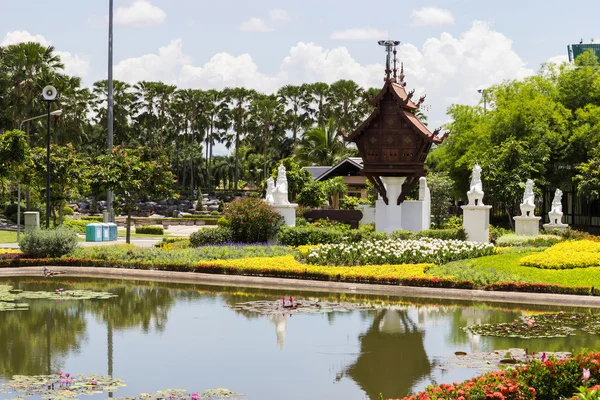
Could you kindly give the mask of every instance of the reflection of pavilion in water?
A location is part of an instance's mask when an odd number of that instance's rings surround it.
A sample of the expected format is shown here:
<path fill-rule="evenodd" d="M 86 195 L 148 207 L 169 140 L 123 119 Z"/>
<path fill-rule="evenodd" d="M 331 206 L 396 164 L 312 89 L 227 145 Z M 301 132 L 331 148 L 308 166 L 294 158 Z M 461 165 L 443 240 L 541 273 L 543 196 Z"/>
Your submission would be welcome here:
<path fill-rule="evenodd" d="M 268 314 L 268 319 L 275 324 L 276 335 L 277 339 L 277 344 L 280 350 L 282 350 L 284 346 L 285 342 L 286 333 L 287 327 L 287 320 L 288 316 L 284 314 Z"/>
<path fill-rule="evenodd" d="M 359 336 L 361 345 L 360 354 L 355 363 L 348 367 L 344 374 L 352 378 L 364 391 L 372 399 L 377 399 L 380 393 L 386 398 L 398 398 L 408 394 L 414 384 L 431 373 L 432 366 L 428 358 L 423 344 L 424 332 L 411 320 L 407 310 L 395 309 L 388 309 L 375 312 L 371 325 L 365 333 Z"/>

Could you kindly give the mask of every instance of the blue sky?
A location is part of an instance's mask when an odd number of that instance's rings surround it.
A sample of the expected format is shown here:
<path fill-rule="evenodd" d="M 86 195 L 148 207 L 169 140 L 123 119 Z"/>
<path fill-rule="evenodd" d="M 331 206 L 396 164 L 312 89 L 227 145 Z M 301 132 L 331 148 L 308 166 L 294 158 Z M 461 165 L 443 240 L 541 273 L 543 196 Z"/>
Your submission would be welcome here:
<path fill-rule="evenodd" d="M 352 79 L 365 86 L 381 86 L 384 53 L 375 41 L 390 38 L 403 41 L 398 53 L 405 64 L 408 86 L 428 95 L 430 125 L 434 127 L 446 122 L 445 109 L 454 102 L 474 104 L 479 98 L 476 89 L 534 73 L 544 61 L 566 59 L 566 45 L 596 38 L 600 42 L 600 2 L 593 0 L 565 2 L 553 0 L 445 0 L 412 2 L 402 1 L 311 0 L 297 1 L 115 0 L 115 77 L 132 82 L 153 79 L 188 87 L 219 89 L 231 85 L 249 86 L 259 90 L 270 92 L 285 84 Z M 64 58 L 68 72 L 82 76 L 87 85 L 106 77 L 107 30 L 106 23 L 108 0 L 0 0 L 0 45 L 32 39 L 54 45 Z"/>

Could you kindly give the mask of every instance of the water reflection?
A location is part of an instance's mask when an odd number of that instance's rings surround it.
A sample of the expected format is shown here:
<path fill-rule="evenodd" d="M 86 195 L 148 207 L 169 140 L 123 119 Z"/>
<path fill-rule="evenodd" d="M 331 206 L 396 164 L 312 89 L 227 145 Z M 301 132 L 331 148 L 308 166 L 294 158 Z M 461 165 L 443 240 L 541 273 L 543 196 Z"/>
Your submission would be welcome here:
<path fill-rule="evenodd" d="M 581 334 L 572 337 L 534 340 L 482 337 L 464 332 L 462 328 L 469 324 L 511 321 L 526 312 L 557 311 L 557 307 L 527 306 L 525 311 L 510 305 L 373 296 L 267 290 L 153 282 L 133 282 L 114 280 L 67 279 L 46 281 L 22 278 L 0 281 L 25 290 L 54 290 L 59 287 L 114 292 L 118 297 L 106 300 L 72 302 L 30 301 L 30 311 L 0 312 L 0 378 L 15 375 L 35 375 L 51 373 L 66 366 L 83 365 L 100 360 L 100 367 L 106 371 L 88 371 L 92 373 L 116 373 L 130 384 L 128 396 L 154 389 L 145 386 L 149 382 L 160 383 L 158 389 L 176 386 L 193 387 L 199 375 L 204 379 L 212 373 L 231 389 L 257 394 L 248 398 L 272 399 L 285 398 L 377 398 L 381 392 L 385 398 L 399 398 L 434 381 L 456 381 L 475 375 L 477 370 L 443 376 L 438 367 L 440 358 L 457 350 L 474 352 L 519 347 L 535 351 L 568 351 L 574 348 L 593 348 L 600 344 L 596 336 Z M 256 300 L 276 300 L 289 295 L 299 298 L 327 300 L 331 302 L 356 301 L 378 304 L 381 309 L 369 311 L 298 316 L 280 315 L 263 316 L 252 312 L 226 308 L 238 303 Z M 157 345 L 164 351 L 161 360 L 175 353 L 166 372 L 156 361 Z M 137 367 L 146 369 L 146 376 L 136 384 Z M 129 361 L 130 347 L 137 347 L 136 359 Z M 222 370 L 215 370 L 214 363 L 221 359 L 230 360 L 221 365 Z M 299 375 L 284 373 L 288 370 L 302 370 Z M 267 374 L 274 383 L 267 384 L 264 379 Z M 153 375 L 152 365 L 161 370 Z M 335 350 L 323 352 L 323 345 Z M 217 348 L 214 355 L 206 346 Z M 197 358 L 208 362 L 198 364 Z M 297 388 L 289 394 L 289 387 Z"/>

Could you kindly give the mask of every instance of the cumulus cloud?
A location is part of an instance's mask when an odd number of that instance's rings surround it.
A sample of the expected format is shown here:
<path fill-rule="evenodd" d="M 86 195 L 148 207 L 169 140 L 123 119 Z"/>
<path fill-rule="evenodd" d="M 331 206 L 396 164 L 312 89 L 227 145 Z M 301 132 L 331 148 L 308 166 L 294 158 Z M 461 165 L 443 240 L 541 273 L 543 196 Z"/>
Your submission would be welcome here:
<path fill-rule="evenodd" d="M 65 66 L 64 72 L 70 75 L 85 77 L 89 71 L 90 65 L 88 60 L 70 52 L 60 51 L 56 51 L 56 54 L 60 56 L 62 62 Z M 49 46 L 53 43 L 42 35 L 38 34 L 35 35 L 31 34 L 27 31 L 13 31 L 6 34 L 2 42 L 0 42 L 0 46 L 6 46 L 20 43 L 31 42 L 35 42 L 45 46 Z"/>
<path fill-rule="evenodd" d="M 379 40 L 384 39 L 388 37 L 388 32 L 380 30 L 373 28 L 351 28 L 345 30 L 333 32 L 330 36 L 331 39 L 336 40 Z"/>
<path fill-rule="evenodd" d="M 248 20 L 244 22 L 239 26 L 239 30 L 249 32 L 268 32 L 273 30 L 273 28 L 267 25 L 265 21 L 257 17 L 253 17 Z"/>
<path fill-rule="evenodd" d="M 454 18 L 452 13 L 448 10 L 435 7 L 425 7 L 413 10 L 411 14 L 411 25 L 419 27 L 430 26 L 450 25 L 454 24 Z"/>
<path fill-rule="evenodd" d="M 547 61 L 547 63 L 551 63 L 560 65 L 564 63 L 568 63 L 569 61 L 568 56 L 566 55 L 558 55 L 556 56 L 550 57 Z"/>
<path fill-rule="evenodd" d="M 260 33 L 269 32 L 275 30 L 275 25 L 286 23 L 290 21 L 290 17 L 286 10 L 282 9 L 272 9 L 268 12 L 268 16 L 265 18 L 252 17 L 241 24 L 238 28 L 239 30 L 249 32 L 262 32 Z"/>
<path fill-rule="evenodd" d="M 50 41 L 46 39 L 41 35 L 33 35 L 26 31 L 14 31 L 6 33 L 3 40 L 0 44 L 0 46 L 7 46 L 16 44 L 20 43 L 31 42 L 35 42 L 45 46 L 51 45 Z"/>
<path fill-rule="evenodd" d="M 167 14 L 160 8 L 151 4 L 150 2 L 143 0 L 135 0 L 131 6 L 127 7 L 118 7 L 114 16 L 114 23 L 120 25 L 129 25 L 138 27 L 160 25 L 166 20 Z"/>
<path fill-rule="evenodd" d="M 162 81 L 166 83 L 176 83 L 177 74 L 182 67 L 190 62 L 189 58 L 183 54 L 183 39 L 177 39 L 172 41 L 166 46 L 159 49 L 157 54 L 149 54 L 139 57 L 126 59 L 118 63 L 114 68 L 115 79 L 123 80 L 132 83 L 144 80 L 151 81 Z"/>

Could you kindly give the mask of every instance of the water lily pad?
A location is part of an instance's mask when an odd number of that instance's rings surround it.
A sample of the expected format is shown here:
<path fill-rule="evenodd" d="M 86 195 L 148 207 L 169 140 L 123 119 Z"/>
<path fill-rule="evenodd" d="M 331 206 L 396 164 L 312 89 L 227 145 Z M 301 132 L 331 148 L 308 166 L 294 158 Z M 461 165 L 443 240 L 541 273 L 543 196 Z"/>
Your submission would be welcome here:
<path fill-rule="evenodd" d="M 552 352 L 526 353 L 525 349 L 516 348 L 512 348 L 507 350 L 496 350 L 492 352 L 479 352 L 473 353 L 461 352 L 457 352 L 453 355 L 449 355 L 438 359 L 437 368 L 444 370 L 449 370 L 455 368 L 470 368 L 477 369 L 482 372 L 488 372 L 498 370 L 502 367 L 506 367 L 510 368 L 528 363 L 533 359 L 541 360 L 552 357 L 558 360 L 568 359 L 572 354 L 568 352 Z M 456 353 L 462 353 L 457 357 Z"/>
<path fill-rule="evenodd" d="M 342 303 L 297 299 L 292 302 L 279 300 L 273 301 L 262 300 L 256 301 L 238 303 L 229 307 L 234 310 L 250 312 L 266 315 L 275 314 L 319 314 L 335 312 L 341 312 L 345 313 L 355 310 L 373 310 L 377 308 L 372 305 L 367 304 L 340 302 Z"/>
<path fill-rule="evenodd" d="M 566 337 L 571 335 L 575 335 L 575 329 L 567 326 L 544 324 L 516 321 L 509 323 L 485 324 L 472 325 L 462 329 L 478 335 L 504 337 L 515 337 L 527 339 L 538 338 Z"/>
<path fill-rule="evenodd" d="M 169 389 L 157 391 L 158 392 L 152 394 L 148 393 L 142 393 L 136 397 L 119 397 L 114 400 L 214 400 L 225 399 L 236 400 L 240 400 L 243 395 L 224 388 L 220 388 L 216 389 L 212 389 L 201 392 L 190 392 L 184 389 Z"/>
<path fill-rule="evenodd" d="M 122 380 L 107 376 L 95 375 L 85 375 L 69 376 L 56 374 L 52 375 L 22 376 L 16 375 L 9 381 L 0 385 L 0 392 L 6 394 L 15 394 L 18 398 L 23 399 L 27 397 L 36 396 L 43 398 L 56 400 L 77 398 L 79 396 L 86 396 L 117 391 L 119 387 L 125 386 Z"/>
<path fill-rule="evenodd" d="M 87 290 L 67 290 L 59 289 L 53 292 L 41 291 L 27 291 L 15 289 L 11 286 L 5 285 L 0 285 L 0 311 L 24 310 L 28 310 L 28 303 L 18 302 L 23 299 L 40 300 L 53 300 L 57 301 L 72 300 L 104 300 L 117 297 L 117 295 L 107 292 L 98 292 Z"/>

